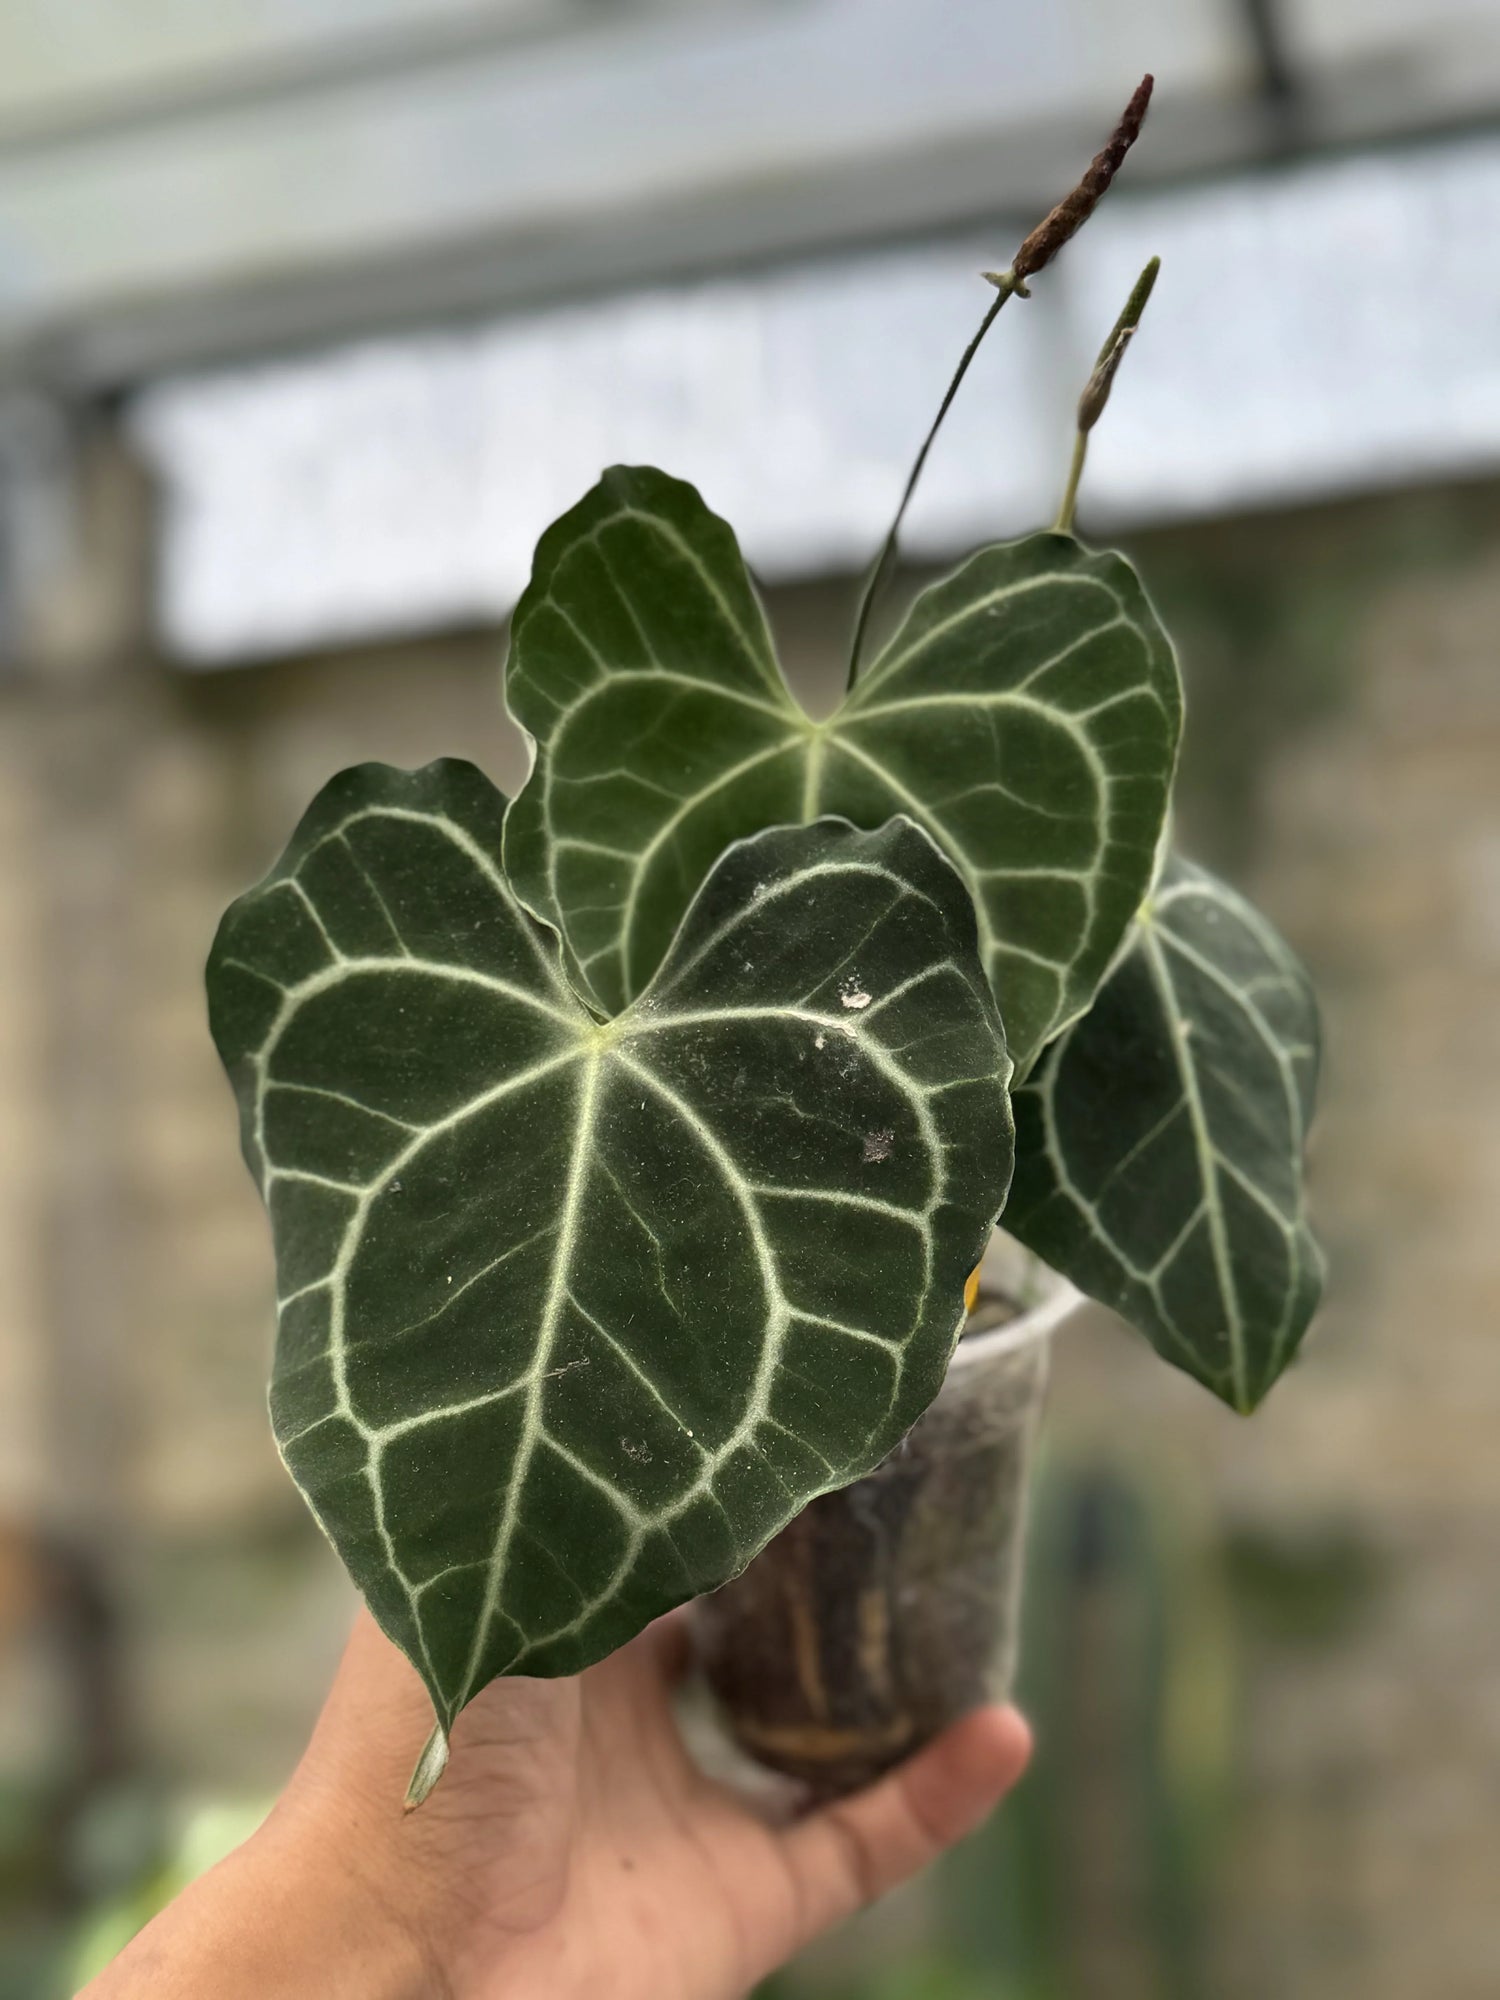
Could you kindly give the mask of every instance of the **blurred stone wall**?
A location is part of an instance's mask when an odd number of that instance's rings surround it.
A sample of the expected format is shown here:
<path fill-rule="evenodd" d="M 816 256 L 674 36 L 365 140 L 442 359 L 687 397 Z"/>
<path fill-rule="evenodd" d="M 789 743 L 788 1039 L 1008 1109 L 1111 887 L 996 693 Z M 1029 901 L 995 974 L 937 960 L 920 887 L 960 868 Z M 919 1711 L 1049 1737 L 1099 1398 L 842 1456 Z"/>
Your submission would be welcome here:
<path fill-rule="evenodd" d="M 1323 1107 L 1313 1141 L 1315 1212 L 1332 1263 L 1328 1300 L 1297 1366 L 1250 1424 L 1221 1413 L 1111 1328 L 1097 1328 L 1061 1359 L 1053 1422 L 1117 1446 L 1122 1426 L 1205 1503 L 1233 1596 L 1238 1678 L 1233 1817 L 1221 1861 L 1225 1922 L 1207 1990 L 1217 2000 L 1477 2000 L 1500 1991 L 1500 1913 L 1494 1893 L 1500 1802 L 1500 1023 L 1500 504 L 1478 488 L 1182 533 L 1138 550 L 1183 647 L 1191 697 L 1183 793 L 1183 838 L 1262 901 L 1312 965 L 1324 1003 L 1327 1044 Z"/>
<path fill-rule="evenodd" d="M 1234 1611 L 1233 1807 L 1222 1842 L 1213 2000 L 1476 2000 L 1500 1990 L 1494 1830 L 1500 1816 L 1500 1075 L 1500 490 L 1472 489 L 1138 538 L 1137 552 L 1182 643 L 1192 694 L 1182 822 L 1189 845 L 1258 896 L 1312 963 L 1327 1003 L 1330 1056 L 1316 1151 L 1317 1214 L 1334 1263 L 1329 1302 L 1301 1364 L 1251 1425 L 1228 1417 L 1116 1327 L 1091 1322 L 1060 1354 L 1052 1427 L 1068 1447 L 1146 1464 L 1228 1577 Z M 334 1566 L 279 1469 L 263 1413 L 271 1302 L 270 1247 L 204 1021 L 200 969 L 221 907 L 270 862 L 316 785 L 349 761 L 470 754 L 513 789 L 525 759 L 498 710 L 498 639 L 485 633 L 209 676 L 177 675 L 140 642 L 0 683 L 0 1783 L 41 1794 L 79 1764 L 78 1689 L 115 1689 L 95 1763 L 197 1793 L 270 1791 L 287 1770 L 331 1668 L 350 1607 Z M 772 605 L 794 673 L 831 699 L 848 592 L 782 592 Z M 57 1549 L 82 1565 L 108 1615 L 82 1627 L 58 1611 Z M 1130 1952 L 1080 1958 L 1077 1993 L 1123 2000 Z M 1106 1921 L 1129 1926 L 1131 1899 L 1103 1885 Z"/>

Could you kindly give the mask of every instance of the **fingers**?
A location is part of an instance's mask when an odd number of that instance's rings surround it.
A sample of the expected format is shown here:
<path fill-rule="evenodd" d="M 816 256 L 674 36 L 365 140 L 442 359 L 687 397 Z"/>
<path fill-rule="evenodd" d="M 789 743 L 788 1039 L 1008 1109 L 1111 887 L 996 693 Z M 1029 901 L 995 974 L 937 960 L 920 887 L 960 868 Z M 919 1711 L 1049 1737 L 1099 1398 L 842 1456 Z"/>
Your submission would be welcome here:
<path fill-rule="evenodd" d="M 780 1835 L 783 1855 L 796 1884 L 802 1933 L 796 1948 L 911 1877 L 981 1824 L 1020 1777 L 1030 1757 L 1031 1741 L 1028 1727 L 1015 1709 L 988 1707 L 965 1717 L 905 1764 L 865 1792 L 817 1812 Z"/>

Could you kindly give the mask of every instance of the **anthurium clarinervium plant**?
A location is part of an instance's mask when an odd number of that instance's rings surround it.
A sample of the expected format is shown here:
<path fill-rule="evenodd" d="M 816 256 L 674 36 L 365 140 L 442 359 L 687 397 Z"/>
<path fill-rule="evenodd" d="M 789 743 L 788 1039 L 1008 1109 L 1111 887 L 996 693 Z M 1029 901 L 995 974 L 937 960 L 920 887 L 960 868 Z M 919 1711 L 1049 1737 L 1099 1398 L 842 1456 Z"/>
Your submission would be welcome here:
<path fill-rule="evenodd" d="M 571 1673 L 608 1652 L 671 1606 L 728 1580 L 815 1495 L 853 1480 L 889 1453 L 936 1392 L 963 1324 L 965 1283 L 1003 1209 L 1006 1228 L 1237 1409 L 1252 1409 L 1293 1355 L 1318 1297 L 1320 1262 L 1304 1221 L 1301 1161 L 1317 1062 L 1316 1014 L 1303 970 L 1260 915 L 1164 841 L 1183 705 L 1174 653 L 1130 564 L 1069 532 L 1083 450 L 1155 274 L 1151 267 L 1099 358 L 1059 527 L 980 552 L 923 593 L 862 672 L 859 652 L 899 515 L 860 611 L 846 699 L 814 720 L 790 692 L 733 534 L 691 487 L 650 468 L 616 469 L 544 535 L 513 623 L 507 700 L 536 749 L 530 780 L 512 803 L 469 763 L 347 770 L 314 801 L 278 866 L 226 914 L 209 966 L 212 1027 L 241 1101 L 244 1147 L 273 1219 L 281 1306 L 271 1411 L 283 1458 L 382 1625 L 423 1674 L 439 1720 L 412 1797 L 436 1781 L 455 1715 L 495 1675 Z M 1088 215 L 1140 125 L 1145 89 L 1084 181 L 1001 274 L 980 334 Z"/>

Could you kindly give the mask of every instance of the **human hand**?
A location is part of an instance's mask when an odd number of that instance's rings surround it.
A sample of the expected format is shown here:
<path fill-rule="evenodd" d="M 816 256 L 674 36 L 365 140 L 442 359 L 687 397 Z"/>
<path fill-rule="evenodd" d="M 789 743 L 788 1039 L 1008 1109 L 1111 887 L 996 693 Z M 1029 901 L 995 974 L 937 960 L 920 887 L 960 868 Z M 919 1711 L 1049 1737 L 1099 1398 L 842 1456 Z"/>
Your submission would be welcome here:
<path fill-rule="evenodd" d="M 677 1731 L 670 1694 L 685 1648 L 680 1624 L 668 1620 L 575 1680 L 497 1680 L 463 1712 L 445 1777 L 422 1809 L 403 1816 L 399 1801 L 432 1717 L 418 1676 L 362 1612 L 305 1758 L 262 1832 L 175 1904 L 88 1991 L 89 2000 L 210 1994 L 221 2000 L 296 1994 L 298 2000 L 706 2000 L 734 2000 L 815 1937 L 909 1877 L 978 1825 L 1021 1774 L 1030 1751 L 1026 1727 L 1014 1710 L 981 1709 L 864 1794 L 773 1827 L 692 1764 Z"/>

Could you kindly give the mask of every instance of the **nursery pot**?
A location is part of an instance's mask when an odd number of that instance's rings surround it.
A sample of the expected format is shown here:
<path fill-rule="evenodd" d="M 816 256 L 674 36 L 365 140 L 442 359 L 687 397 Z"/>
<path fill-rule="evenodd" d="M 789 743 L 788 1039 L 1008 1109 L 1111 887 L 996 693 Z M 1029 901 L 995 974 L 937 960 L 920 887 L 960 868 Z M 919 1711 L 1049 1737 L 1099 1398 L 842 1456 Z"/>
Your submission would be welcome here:
<path fill-rule="evenodd" d="M 695 1605 L 700 1661 L 730 1736 L 754 1761 L 805 1783 L 816 1797 L 830 1798 L 861 1787 L 909 1755 L 972 1707 L 1007 1695 L 1015 1668 L 1029 1465 L 1047 1378 L 1051 1335 L 1079 1299 L 1070 1285 L 1009 1242 L 1000 1238 L 985 1259 L 980 1295 L 937 1398 L 896 1450 L 870 1475 L 814 1501 L 733 1581 Z"/>

